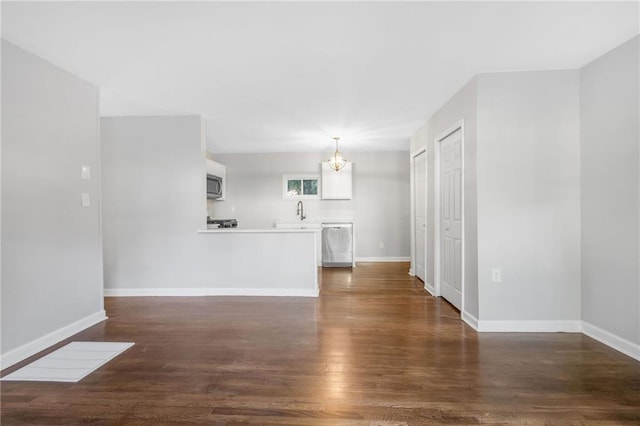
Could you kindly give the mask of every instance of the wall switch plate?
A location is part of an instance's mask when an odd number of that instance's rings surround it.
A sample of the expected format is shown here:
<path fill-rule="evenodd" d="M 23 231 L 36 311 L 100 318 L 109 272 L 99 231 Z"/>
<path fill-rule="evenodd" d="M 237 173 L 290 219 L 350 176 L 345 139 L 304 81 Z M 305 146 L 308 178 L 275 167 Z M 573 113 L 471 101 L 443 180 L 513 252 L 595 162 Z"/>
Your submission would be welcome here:
<path fill-rule="evenodd" d="M 90 180 L 90 166 L 86 165 L 82 165 L 81 168 L 81 179 L 86 180 Z"/>
<path fill-rule="evenodd" d="M 88 193 L 82 193 L 81 196 L 81 206 L 84 207 L 89 207 L 90 205 L 90 194 Z"/>
<path fill-rule="evenodd" d="M 501 282 L 501 269 L 499 268 L 492 268 L 491 272 L 492 276 L 492 282 L 498 283 Z"/>
<path fill-rule="evenodd" d="M 383 249 L 385 247 L 385 243 L 383 242 L 379 242 L 379 248 Z"/>

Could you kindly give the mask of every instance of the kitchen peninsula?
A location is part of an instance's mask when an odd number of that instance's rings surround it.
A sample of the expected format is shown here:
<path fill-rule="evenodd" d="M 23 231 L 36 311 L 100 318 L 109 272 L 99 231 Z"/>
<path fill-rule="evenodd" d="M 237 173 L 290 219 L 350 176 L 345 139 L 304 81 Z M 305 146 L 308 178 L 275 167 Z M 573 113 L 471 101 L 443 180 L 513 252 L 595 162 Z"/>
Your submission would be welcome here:
<path fill-rule="evenodd" d="M 224 287 L 210 287 L 192 290 L 199 295 L 244 295 L 267 296 L 318 296 L 318 273 L 316 264 L 317 250 L 316 234 L 313 230 L 301 229 L 232 229 L 211 229 L 198 231 L 201 245 L 206 258 L 202 273 L 216 278 L 217 282 L 224 283 Z"/>

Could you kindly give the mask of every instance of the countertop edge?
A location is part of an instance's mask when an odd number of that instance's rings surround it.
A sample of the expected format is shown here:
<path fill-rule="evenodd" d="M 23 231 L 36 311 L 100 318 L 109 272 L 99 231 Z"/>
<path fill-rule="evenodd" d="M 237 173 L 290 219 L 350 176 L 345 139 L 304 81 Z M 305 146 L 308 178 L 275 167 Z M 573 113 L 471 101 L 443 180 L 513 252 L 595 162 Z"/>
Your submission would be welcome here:
<path fill-rule="evenodd" d="M 259 233 L 312 233 L 318 231 L 315 229 L 296 229 L 278 228 L 256 229 L 249 229 L 227 228 L 223 228 L 219 229 L 198 229 L 197 232 L 198 234 L 221 233 Z"/>
<path fill-rule="evenodd" d="M 304 221 L 293 219 L 290 220 L 286 219 L 277 219 L 275 222 L 276 226 L 278 224 L 288 225 L 295 224 L 316 224 L 320 225 L 323 223 L 355 223 L 354 217 L 337 217 L 335 218 L 321 217 L 319 218 L 308 218 Z"/>

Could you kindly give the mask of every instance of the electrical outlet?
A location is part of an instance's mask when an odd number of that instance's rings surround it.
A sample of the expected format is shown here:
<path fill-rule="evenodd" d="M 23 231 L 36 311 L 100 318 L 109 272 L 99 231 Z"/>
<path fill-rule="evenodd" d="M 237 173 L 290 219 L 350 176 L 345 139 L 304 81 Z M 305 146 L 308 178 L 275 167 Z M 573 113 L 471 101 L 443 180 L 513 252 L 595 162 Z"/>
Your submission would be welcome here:
<path fill-rule="evenodd" d="M 385 247 L 385 243 L 383 242 L 379 242 L 379 248 L 382 249 Z"/>
<path fill-rule="evenodd" d="M 82 193 L 81 196 L 81 206 L 84 207 L 89 207 L 90 205 L 90 194 L 88 193 Z"/>
<path fill-rule="evenodd" d="M 492 276 L 492 282 L 497 283 L 501 282 L 501 269 L 499 268 L 492 268 L 491 272 Z"/>

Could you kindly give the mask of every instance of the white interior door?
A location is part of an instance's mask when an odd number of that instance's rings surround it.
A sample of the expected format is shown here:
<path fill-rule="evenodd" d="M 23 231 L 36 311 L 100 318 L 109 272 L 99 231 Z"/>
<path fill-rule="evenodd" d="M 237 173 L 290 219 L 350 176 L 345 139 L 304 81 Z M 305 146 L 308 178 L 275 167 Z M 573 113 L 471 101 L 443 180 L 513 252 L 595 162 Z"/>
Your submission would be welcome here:
<path fill-rule="evenodd" d="M 441 295 L 457 308 L 462 310 L 462 183 L 462 131 L 458 130 L 448 136 L 440 142 L 440 284 Z"/>
<path fill-rule="evenodd" d="M 414 157 L 414 220 L 415 226 L 415 275 L 425 283 L 426 271 L 426 151 Z"/>

